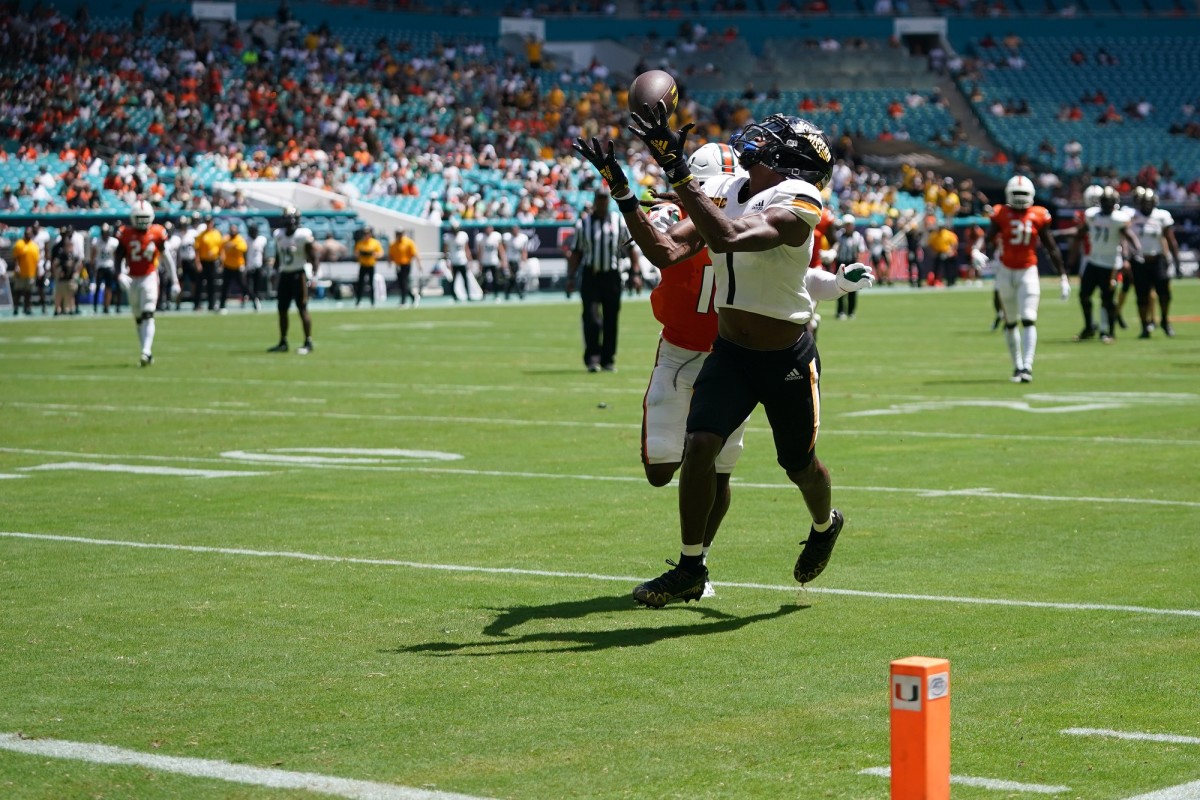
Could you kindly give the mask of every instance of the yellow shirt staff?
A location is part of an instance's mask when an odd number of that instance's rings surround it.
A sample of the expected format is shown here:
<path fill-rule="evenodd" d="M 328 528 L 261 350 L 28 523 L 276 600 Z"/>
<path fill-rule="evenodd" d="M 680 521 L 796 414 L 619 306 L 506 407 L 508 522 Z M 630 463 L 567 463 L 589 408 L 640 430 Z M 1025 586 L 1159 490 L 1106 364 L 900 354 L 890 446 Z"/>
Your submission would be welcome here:
<path fill-rule="evenodd" d="M 373 236 L 366 236 L 358 241 L 355 245 L 354 250 L 357 261 L 361 267 L 371 268 L 375 267 L 377 260 L 385 254 L 384 248 L 378 239 Z"/>

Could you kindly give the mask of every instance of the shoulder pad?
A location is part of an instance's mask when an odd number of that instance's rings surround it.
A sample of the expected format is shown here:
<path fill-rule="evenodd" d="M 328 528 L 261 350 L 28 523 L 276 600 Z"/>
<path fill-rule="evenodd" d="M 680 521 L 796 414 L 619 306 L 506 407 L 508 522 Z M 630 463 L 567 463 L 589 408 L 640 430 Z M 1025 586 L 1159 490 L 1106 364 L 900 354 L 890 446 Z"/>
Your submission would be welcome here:
<path fill-rule="evenodd" d="M 797 179 L 788 179 L 762 193 L 766 197 L 762 208 L 777 206 L 785 208 L 813 226 L 821 219 L 824 206 L 820 191 L 813 184 Z M 751 204 L 757 204 L 757 197 Z"/>

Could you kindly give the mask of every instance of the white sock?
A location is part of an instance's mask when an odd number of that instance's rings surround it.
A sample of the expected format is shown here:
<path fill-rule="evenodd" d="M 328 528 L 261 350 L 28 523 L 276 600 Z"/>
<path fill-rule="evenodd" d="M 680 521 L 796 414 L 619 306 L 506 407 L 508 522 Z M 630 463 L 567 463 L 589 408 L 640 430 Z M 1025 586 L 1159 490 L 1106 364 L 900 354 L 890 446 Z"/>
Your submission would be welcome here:
<path fill-rule="evenodd" d="M 1004 336 L 1014 368 L 1018 370 L 1022 368 L 1021 359 L 1019 351 L 1019 336 L 1015 326 L 1011 327 L 1005 325 L 1004 332 Z"/>
<path fill-rule="evenodd" d="M 1037 340 L 1037 330 L 1035 325 L 1022 326 L 1022 352 L 1024 365 L 1024 369 L 1028 371 L 1032 371 Z"/>
<path fill-rule="evenodd" d="M 155 333 L 155 319 L 151 318 L 144 321 L 142 325 L 142 352 L 148 355 L 152 353 L 153 342 Z"/>
<path fill-rule="evenodd" d="M 687 544 L 681 544 L 681 554 L 687 556 L 702 556 L 704 549 L 702 544 L 691 545 Z"/>
<path fill-rule="evenodd" d="M 828 530 L 832 525 L 832 515 L 824 522 L 820 523 L 814 521 L 812 526 L 813 530 L 819 533 L 822 533 Z"/>
<path fill-rule="evenodd" d="M 704 546 L 701 553 L 702 563 L 706 563 L 708 553 L 710 549 L 710 546 Z"/>
<path fill-rule="evenodd" d="M 145 321 L 139 321 L 136 326 L 139 343 L 141 347 L 142 352 L 145 352 Z"/>

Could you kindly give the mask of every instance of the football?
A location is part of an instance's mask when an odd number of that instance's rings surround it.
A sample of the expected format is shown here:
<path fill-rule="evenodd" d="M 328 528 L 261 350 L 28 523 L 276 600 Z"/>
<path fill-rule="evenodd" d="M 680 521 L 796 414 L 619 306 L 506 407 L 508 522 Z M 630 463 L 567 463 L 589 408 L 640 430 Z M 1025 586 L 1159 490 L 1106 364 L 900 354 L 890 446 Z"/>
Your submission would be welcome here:
<path fill-rule="evenodd" d="M 668 114 L 674 114 L 678 104 L 678 88 L 674 78 L 668 73 L 662 70 L 651 70 L 638 75 L 630 86 L 628 94 L 628 107 L 631 112 L 642 114 L 644 104 L 653 108 L 661 101 L 665 101 Z"/>

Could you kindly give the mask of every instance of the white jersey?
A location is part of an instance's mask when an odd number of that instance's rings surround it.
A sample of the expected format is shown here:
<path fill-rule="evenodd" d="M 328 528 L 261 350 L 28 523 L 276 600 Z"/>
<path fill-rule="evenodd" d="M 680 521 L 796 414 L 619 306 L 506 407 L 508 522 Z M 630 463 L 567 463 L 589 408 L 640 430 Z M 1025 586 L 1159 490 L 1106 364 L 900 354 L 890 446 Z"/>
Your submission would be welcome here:
<path fill-rule="evenodd" d="M 179 260 L 178 255 L 182 245 L 182 238 L 177 234 L 172 233 L 168 238 L 164 245 L 163 252 L 164 258 L 160 261 L 159 270 L 167 271 L 175 268 Z"/>
<path fill-rule="evenodd" d="M 267 244 L 267 239 L 265 235 L 260 234 L 249 241 L 246 256 L 246 269 L 258 269 L 263 268 L 265 252 Z"/>
<path fill-rule="evenodd" d="M 120 245 L 116 237 L 110 236 L 106 238 L 97 236 L 93 238 L 91 245 L 96 269 L 111 269 L 115 267 L 115 254 Z"/>
<path fill-rule="evenodd" d="M 813 239 L 811 234 L 800 247 L 782 245 L 766 251 L 713 254 L 716 281 L 715 304 L 717 308 L 736 308 L 773 318 L 806 324 L 813 318 L 814 302 L 806 289 L 805 280 L 812 255 Z M 721 175 L 706 181 L 703 190 L 732 219 L 762 213 L 770 207 L 784 208 L 813 227 L 821 220 L 823 207 L 820 191 L 810 183 L 790 178 L 743 201 L 739 199 L 739 193 L 748 185 L 749 177 Z"/>
<path fill-rule="evenodd" d="M 276 262 L 280 272 L 295 272 L 305 270 L 308 262 L 306 254 L 306 245 L 311 245 L 315 240 L 312 231 L 305 227 L 298 227 L 293 233 L 289 234 L 282 228 L 275 231 L 274 235 L 276 242 Z"/>
<path fill-rule="evenodd" d="M 179 256 L 181 260 L 192 260 L 196 259 L 195 241 L 197 237 L 197 233 L 196 229 L 188 227 L 183 233 L 180 242 Z"/>
<path fill-rule="evenodd" d="M 890 227 L 885 225 L 881 226 L 873 226 L 867 228 L 864 236 L 869 254 L 875 256 L 879 256 L 892 250 L 892 239 L 893 235 Z"/>
<path fill-rule="evenodd" d="M 468 252 L 469 236 L 466 231 L 460 231 L 444 234 L 444 248 L 451 265 L 460 266 L 466 265 L 468 261 Z"/>
<path fill-rule="evenodd" d="M 1088 257 L 1089 263 L 1105 269 L 1112 269 L 1121 267 L 1120 255 L 1121 251 L 1122 232 L 1130 227 L 1130 210 L 1118 208 L 1110 214 L 1103 214 L 1098 207 L 1088 209 L 1085 214 L 1085 224 L 1091 249 Z"/>
<path fill-rule="evenodd" d="M 526 256 L 529 242 L 529 238 L 527 234 L 519 230 L 516 234 L 508 233 L 504 234 L 503 237 L 506 253 L 506 257 L 510 264 L 517 264 L 523 261 Z"/>
<path fill-rule="evenodd" d="M 1149 216 L 1138 210 L 1133 213 L 1131 223 L 1133 232 L 1139 239 L 1142 253 L 1146 256 L 1157 256 L 1163 253 L 1163 238 L 1167 229 L 1174 225 L 1174 220 L 1169 211 L 1161 208 L 1154 208 Z"/>
<path fill-rule="evenodd" d="M 497 231 L 493 231 L 480 237 L 478 259 L 482 266 L 498 266 L 500 261 L 499 256 L 499 251 L 503 241 L 503 237 L 501 233 Z"/>

